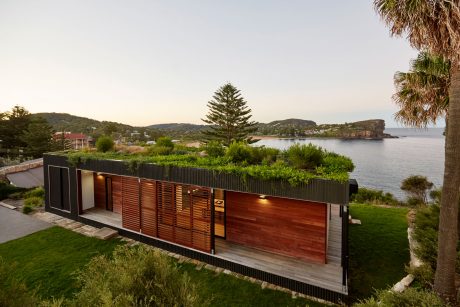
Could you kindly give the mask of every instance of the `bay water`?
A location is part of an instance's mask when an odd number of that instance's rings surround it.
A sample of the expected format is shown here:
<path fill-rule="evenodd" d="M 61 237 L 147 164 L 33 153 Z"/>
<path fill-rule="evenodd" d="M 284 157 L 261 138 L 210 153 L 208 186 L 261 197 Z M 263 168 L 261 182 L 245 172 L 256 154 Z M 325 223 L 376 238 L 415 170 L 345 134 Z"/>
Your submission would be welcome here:
<path fill-rule="evenodd" d="M 285 149 L 296 143 L 305 144 L 312 143 L 330 151 L 350 157 L 355 165 L 355 170 L 350 174 L 350 178 L 356 179 L 360 187 L 365 187 L 382 190 L 393 194 L 399 199 L 403 200 L 406 196 L 400 188 L 402 180 L 412 175 L 420 175 L 425 176 L 437 187 L 442 186 L 444 167 L 444 143 L 443 128 L 414 129 L 410 128 L 389 128 L 384 131 L 399 138 L 376 140 L 352 140 L 312 138 L 300 139 L 270 139 L 260 140 L 257 144 L 281 149 Z"/>

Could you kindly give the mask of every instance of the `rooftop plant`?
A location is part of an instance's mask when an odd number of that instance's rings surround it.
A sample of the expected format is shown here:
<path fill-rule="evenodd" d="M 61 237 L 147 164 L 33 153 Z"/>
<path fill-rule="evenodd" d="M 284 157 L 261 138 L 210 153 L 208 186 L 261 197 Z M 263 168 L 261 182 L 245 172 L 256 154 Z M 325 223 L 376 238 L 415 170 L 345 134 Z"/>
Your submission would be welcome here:
<path fill-rule="evenodd" d="M 202 152 L 193 149 L 187 150 L 186 146 L 178 150 L 162 154 L 154 149 L 143 152 L 133 153 L 119 152 L 71 151 L 61 152 L 68 157 L 70 164 L 75 166 L 88 160 L 104 160 L 109 159 L 126 161 L 132 170 L 144 163 L 151 163 L 166 166 L 189 167 L 208 169 L 218 172 L 237 174 L 244 179 L 251 177 L 266 180 L 280 180 L 287 181 L 292 185 L 307 183 L 314 178 L 321 178 L 344 182 L 348 180 L 348 173 L 354 169 L 352 161 L 347 157 L 332 153 L 311 144 L 305 147 L 300 146 L 296 149 L 300 154 L 295 155 L 295 159 L 291 159 L 290 150 L 282 151 L 273 148 L 261 147 L 253 147 L 243 143 L 234 143 L 225 149 L 225 155 L 212 155 L 204 153 L 210 149 L 206 146 Z M 314 159 L 308 154 L 302 154 L 302 150 L 315 152 Z"/>

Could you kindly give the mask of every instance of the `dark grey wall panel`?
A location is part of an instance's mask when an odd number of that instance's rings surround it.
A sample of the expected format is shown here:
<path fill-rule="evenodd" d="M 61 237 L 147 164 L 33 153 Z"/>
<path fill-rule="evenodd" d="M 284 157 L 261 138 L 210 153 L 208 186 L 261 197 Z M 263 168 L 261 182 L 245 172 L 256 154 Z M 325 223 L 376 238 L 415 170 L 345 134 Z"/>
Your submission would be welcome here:
<path fill-rule="evenodd" d="M 293 186 L 285 181 L 267 181 L 249 177 L 245 178 L 235 174 L 223 173 L 206 169 L 166 166 L 162 166 L 151 164 L 143 164 L 130 168 L 127 162 L 115 160 L 90 160 L 79 164 L 77 168 L 119 175 L 134 176 L 149 179 L 216 188 L 234 191 L 261 194 L 296 199 L 330 203 L 339 204 L 348 204 L 349 198 L 349 186 L 348 182 L 342 183 L 330 180 L 318 179 L 313 179 L 307 184 L 301 184 L 297 186 Z M 67 157 L 53 154 L 44 155 L 44 160 L 54 165 L 58 164 L 67 166 Z"/>

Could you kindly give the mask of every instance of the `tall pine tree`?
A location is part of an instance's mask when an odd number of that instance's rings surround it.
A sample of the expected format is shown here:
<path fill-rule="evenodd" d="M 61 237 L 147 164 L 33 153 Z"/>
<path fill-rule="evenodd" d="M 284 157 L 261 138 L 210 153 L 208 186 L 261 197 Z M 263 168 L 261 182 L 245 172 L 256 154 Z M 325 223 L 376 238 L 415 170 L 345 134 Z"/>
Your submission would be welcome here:
<path fill-rule="evenodd" d="M 227 146 L 234 141 L 244 141 L 249 143 L 253 143 L 257 141 L 248 136 L 257 130 L 257 122 L 251 121 L 251 111 L 246 104 L 246 102 L 236 87 L 229 83 L 221 87 L 213 94 L 213 99 L 207 103 L 209 111 L 205 119 L 201 119 L 211 127 L 203 132 L 206 141 L 216 140 L 220 141 Z"/>

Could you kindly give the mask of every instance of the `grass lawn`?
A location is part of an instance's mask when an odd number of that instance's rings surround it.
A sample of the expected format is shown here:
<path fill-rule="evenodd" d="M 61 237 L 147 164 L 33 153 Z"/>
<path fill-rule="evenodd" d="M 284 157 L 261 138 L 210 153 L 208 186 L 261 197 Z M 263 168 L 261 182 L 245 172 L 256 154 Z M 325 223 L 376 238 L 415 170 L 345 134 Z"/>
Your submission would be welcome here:
<path fill-rule="evenodd" d="M 319 303 L 300 298 L 292 299 L 290 294 L 278 291 L 267 289 L 262 289 L 260 285 L 256 284 L 222 273 L 218 274 L 213 271 L 202 269 L 198 272 L 193 264 L 187 263 L 179 267 L 188 274 L 195 283 L 199 284 L 204 299 L 212 299 L 212 306 L 325 306 Z"/>
<path fill-rule="evenodd" d="M 355 300 L 369 297 L 374 293 L 374 289 L 383 289 L 394 284 L 406 275 L 405 270 L 405 265 L 409 263 L 410 259 L 407 235 L 407 217 L 408 209 L 402 208 L 386 208 L 367 205 L 361 205 L 353 204 L 350 208 L 350 212 L 353 218 L 361 220 L 362 225 L 350 225 L 349 232 L 350 268 L 350 297 Z"/>
<path fill-rule="evenodd" d="M 19 239 L 0 244 L 0 256 L 9 263 L 16 263 L 15 274 L 17 278 L 24 281 L 30 290 L 39 286 L 39 295 L 45 299 L 53 297 L 71 297 L 76 289 L 75 281 L 73 277 L 73 273 L 87 264 L 92 257 L 101 254 L 111 254 L 116 245 L 120 242 L 117 240 L 102 241 L 94 238 L 90 238 L 60 227 L 55 226 L 51 228 L 41 231 L 35 233 Z"/>
<path fill-rule="evenodd" d="M 16 240 L 0 244 L 0 256 L 10 263 L 16 262 L 15 276 L 24 281 L 30 289 L 40 287 L 38 292 L 42 298 L 46 299 L 52 297 L 63 297 L 70 298 L 76 290 L 73 273 L 87 264 L 92 257 L 99 254 L 111 254 L 116 245 L 121 243 L 117 240 L 104 241 L 93 238 L 89 238 L 66 229 L 59 227 L 53 227 Z M 291 295 L 283 292 L 265 289 L 263 291 L 259 285 L 222 273 L 218 275 L 214 272 L 204 269 L 196 270 L 194 265 L 187 263 L 180 265 L 181 270 L 188 273 L 194 282 L 199 284 L 203 300 L 212 300 L 212 306 L 324 306 L 318 303 L 299 298 L 292 300 Z"/>

